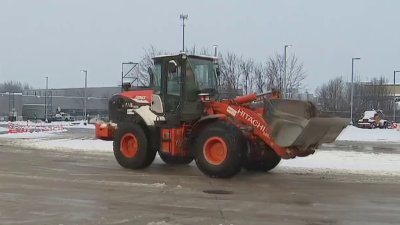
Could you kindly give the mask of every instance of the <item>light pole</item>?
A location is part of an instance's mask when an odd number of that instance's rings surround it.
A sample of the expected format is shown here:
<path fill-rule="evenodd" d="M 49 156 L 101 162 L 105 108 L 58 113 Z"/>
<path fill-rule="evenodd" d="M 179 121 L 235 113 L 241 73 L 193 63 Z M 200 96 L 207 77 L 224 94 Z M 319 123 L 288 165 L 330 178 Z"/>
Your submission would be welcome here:
<path fill-rule="evenodd" d="M 87 118 L 86 119 L 87 113 L 87 70 L 82 70 L 80 71 L 85 73 L 85 79 L 84 94 L 84 116 L 83 114 L 84 118 L 84 122 Z"/>
<path fill-rule="evenodd" d="M 351 118 L 350 125 L 353 125 L 353 105 L 354 85 L 353 86 L 354 80 L 354 60 L 359 60 L 362 58 L 357 57 L 356 58 L 352 58 L 352 64 L 351 81 L 351 98 L 350 107 L 351 105 L 350 113 Z"/>
<path fill-rule="evenodd" d="M 48 122 L 48 117 L 47 102 L 48 86 L 48 78 L 46 75 L 45 80 L 46 78 L 46 83 L 45 98 L 45 122 Z"/>
<path fill-rule="evenodd" d="M 284 98 L 289 96 L 286 96 L 286 83 L 287 85 L 286 78 L 286 63 L 287 65 L 286 60 L 287 62 L 286 56 L 286 52 L 288 47 L 292 47 L 292 45 L 285 45 L 284 48 L 284 74 L 282 87 L 283 85 L 282 91 L 283 89 L 282 93 L 283 97 Z"/>
<path fill-rule="evenodd" d="M 182 24 L 183 30 L 182 37 L 183 35 L 182 44 L 182 52 L 186 51 L 185 50 L 185 20 L 189 19 L 188 18 L 188 14 L 180 14 L 180 19 L 182 19 Z"/>
<path fill-rule="evenodd" d="M 396 88 L 395 77 L 396 73 L 400 73 L 400 71 L 394 71 L 393 76 L 393 96 L 394 100 L 393 111 L 393 121 L 396 122 Z"/>
<path fill-rule="evenodd" d="M 214 57 L 217 57 L 217 53 L 219 53 L 217 51 L 218 45 L 213 45 L 214 51 Z"/>

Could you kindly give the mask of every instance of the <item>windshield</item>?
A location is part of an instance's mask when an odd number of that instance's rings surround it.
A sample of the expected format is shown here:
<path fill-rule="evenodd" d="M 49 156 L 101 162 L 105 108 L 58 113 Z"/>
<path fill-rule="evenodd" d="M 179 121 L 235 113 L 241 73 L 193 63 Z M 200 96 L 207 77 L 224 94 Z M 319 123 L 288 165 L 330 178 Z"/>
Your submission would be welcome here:
<path fill-rule="evenodd" d="M 154 89 L 155 93 L 159 93 L 161 89 L 161 64 L 155 64 L 153 68 L 153 72 L 154 78 L 153 83 L 154 81 Z"/>
<path fill-rule="evenodd" d="M 217 89 L 216 70 L 216 66 L 213 61 L 202 59 L 193 58 L 189 58 L 188 60 L 188 64 L 189 68 L 187 69 L 191 69 L 194 73 L 195 77 L 195 81 L 200 91 L 210 89 L 215 90 Z"/>

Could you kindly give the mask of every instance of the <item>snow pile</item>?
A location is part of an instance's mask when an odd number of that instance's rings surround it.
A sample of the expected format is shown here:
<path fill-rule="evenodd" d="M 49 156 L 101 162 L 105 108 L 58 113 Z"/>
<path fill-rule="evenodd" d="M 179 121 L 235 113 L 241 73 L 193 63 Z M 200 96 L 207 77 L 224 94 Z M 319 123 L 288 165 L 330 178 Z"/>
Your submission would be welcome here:
<path fill-rule="evenodd" d="M 347 126 L 338 137 L 337 140 L 340 141 L 350 141 L 371 142 L 383 141 L 386 142 L 400 142 L 400 131 L 399 131 L 395 129 L 363 129 L 352 126 Z"/>
<path fill-rule="evenodd" d="M 65 121 L 55 121 L 50 123 L 46 123 L 41 121 L 40 122 L 28 121 L 16 121 L 14 122 L 0 122 L 1 125 L 13 126 L 15 127 L 19 126 L 36 127 L 61 127 L 59 126 L 66 128 L 78 128 L 95 129 L 95 125 L 93 124 L 88 124 L 83 121 L 71 121 L 73 122 Z"/>
<path fill-rule="evenodd" d="M 82 151 L 103 152 L 112 152 L 113 146 L 113 141 L 93 140 L 89 140 L 69 139 L 65 139 L 43 140 L 39 140 L 20 142 L 20 145 L 24 147 L 28 147 L 40 149 L 44 149 L 67 150 L 77 150 Z"/>
<path fill-rule="evenodd" d="M 65 128 L 78 128 L 91 129 L 95 129 L 95 125 L 94 124 L 90 124 L 86 123 L 86 126 L 84 121 L 74 121 L 70 122 L 64 121 L 56 121 L 49 124 L 53 125 L 62 126 Z"/>
<path fill-rule="evenodd" d="M 17 139 L 33 139 L 49 137 L 55 135 L 56 131 L 49 132 L 51 131 L 47 132 L 35 132 L 29 133 L 31 132 L 17 133 L 12 133 L 2 134 L 1 133 L 0 138 Z M 62 131 L 57 131 L 58 132 L 64 132 Z"/>
<path fill-rule="evenodd" d="M 314 154 L 306 157 L 299 157 L 289 160 L 282 160 L 279 167 L 300 168 L 315 169 L 330 169 L 337 170 L 354 171 L 362 173 L 384 173 L 400 175 L 400 154 L 388 154 L 386 153 L 382 154 L 347 151 L 318 151 Z"/>
<path fill-rule="evenodd" d="M 67 126 L 66 124 L 65 127 L 70 128 L 80 128 L 91 129 L 95 129 L 95 125 L 93 124 L 87 124 L 87 122 L 85 126 L 85 123 L 82 121 L 78 121 L 74 122 L 70 122 Z"/>

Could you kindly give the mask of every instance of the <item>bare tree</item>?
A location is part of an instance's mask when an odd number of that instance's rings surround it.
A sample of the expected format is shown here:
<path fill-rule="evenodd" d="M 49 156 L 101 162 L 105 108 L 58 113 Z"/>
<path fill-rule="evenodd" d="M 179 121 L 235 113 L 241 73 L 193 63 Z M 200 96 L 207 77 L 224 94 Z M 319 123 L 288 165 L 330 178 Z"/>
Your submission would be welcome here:
<path fill-rule="evenodd" d="M 220 88 L 224 92 L 240 94 L 241 89 L 245 93 L 249 93 L 253 91 L 258 92 L 264 92 L 275 88 L 279 88 L 282 82 L 281 78 L 283 73 L 283 68 L 284 64 L 283 60 L 283 56 L 277 54 L 275 57 L 269 57 L 266 66 L 256 63 L 250 58 L 245 59 L 232 52 L 228 52 L 225 54 L 219 54 L 219 62 L 221 74 L 219 78 Z M 303 64 L 298 62 L 297 56 L 293 55 L 288 58 L 287 65 L 287 76 L 286 89 L 291 93 L 296 89 L 300 88 L 302 82 L 306 76 L 303 68 Z M 142 85 L 149 85 L 148 67 L 153 67 L 153 62 L 152 58 L 163 53 L 152 46 L 146 50 L 139 63 L 139 68 L 138 83 Z M 205 48 L 201 48 L 200 54 L 205 55 L 211 55 L 209 49 Z M 196 54 L 196 46 L 186 50 L 191 54 Z"/>
<path fill-rule="evenodd" d="M 382 77 L 378 78 L 374 78 L 368 82 L 361 82 L 359 79 L 354 82 L 353 87 L 354 92 L 353 103 L 353 111 L 356 119 L 362 113 L 367 110 L 378 109 L 382 110 L 385 112 L 391 112 L 393 105 L 393 101 L 391 93 L 386 84 L 387 80 Z M 351 83 L 347 83 L 340 77 L 338 77 L 329 81 L 317 88 L 316 94 L 322 110 L 326 112 L 330 112 L 334 115 L 343 116 L 349 116 L 350 110 Z"/>
<path fill-rule="evenodd" d="M 327 83 L 322 85 L 316 90 L 316 94 L 322 109 L 322 110 L 327 111 L 340 111 L 347 110 L 348 102 L 346 98 L 346 85 L 342 78 L 343 77 L 338 77 L 328 81 Z"/>
<path fill-rule="evenodd" d="M 268 81 L 266 85 L 267 85 L 267 89 L 271 89 L 276 88 L 282 89 L 283 67 L 282 57 L 276 53 L 275 57 L 270 57 L 267 59 L 265 73 L 266 71 L 266 76 Z"/>
<path fill-rule="evenodd" d="M 298 59 L 295 55 L 291 55 L 288 60 L 287 64 L 286 75 L 287 80 L 286 85 L 286 90 L 288 90 L 288 94 L 290 98 L 291 97 L 294 91 L 298 90 L 301 86 L 302 82 L 306 77 L 306 72 L 305 74 L 303 63 L 298 61 Z"/>
<path fill-rule="evenodd" d="M 393 102 L 392 95 L 389 89 L 386 84 L 387 82 L 386 78 L 382 77 L 376 78 L 375 76 L 370 82 L 366 82 L 362 83 L 361 82 L 357 82 L 354 87 L 354 111 L 357 113 L 361 113 L 367 110 L 375 109 L 375 110 L 379 109 L 387 112 L 391 112 L 393 106 Z"/>
<path fill-rule="evenodd" d="M 187 48 L 186 47 L 185 52 L 188 54 L 197 54 L 207 56 L 213 56 L 212 51 L 209 50 L 209 48 L 202 47 L 199 52 L 198 49 L 196 45 L 191 46 L 193 47 Z"/>
<path fill-rule="evenodd" d="M 13 93 L 22 93 L 23 90 L 32 89 L 32 87 L 28 84 L 27 83 L 23 84 L 22 83 L 18 81 L 14 81 L 10 80 L 11 81 L 6 81 L 0 84 L 0 93 L 8 92 Z"/>
<path fill-rule="evenodd" d="M 234 53 L 230 52 L 228 52 L 225 57 L 221 55 L 220 68 L 221 73 L 220 84 L 221 88 L 228 91 L 236 91 L 239 89 L 239 85 L 241 76 L 240 67 L 240 61 L 243 60 Z"/>
<path fill-rule="evenodd" d="M 253 72 L 254 68 L 254 62 L 252 59 L 249 59 L 245 60 L 241 60 L 240 64 L 239 65 L 241 72 L 242 76 L 243 88 L 245 93 L 248 94 L 252 89 L 254 82 L 253 82 L 250 80 L 249 80 Z"/>
<path fill-rule="evenodd" d="M 139 62 L 138 69 L 138 82 L 139 86 L 146 86 L 150 84 L 150 77 L 148 73 L 148 68 L 151 67 L 151 69 L 154 65 L 153 59 L 155 56 L 163 54 L 163 52 L 159 50 L 157 50 L 154 46 L 150 46 L 148 49 L 144 49 L 144 54 L 140 60 Z"/>
<path fill-rule="evenodd" d="M 294 55 L 289 56 L 286 60 L 286 82 L 283 82 L 285 61 L 282 55 L 277 54 L 273 57 L 269 57 L 267 61 L 266 75 L 268 79 L 267 88 L 268 89 L 278 88 L 283 89 L 288 91 L 289 97 L 295 90 L 300 88 L 303 80 L 307 77 L 304 71 L 303 63 L 299 62 L 297 57 Z M 282 85 L 285 84 L 285 87 Z"/>
<path fill-rule="evenodd" d="M 255 91 L 258 93 L 262 93 L 266 91 L 267 82 L 267 78 L 265 68 L 262 63 L 258 63 L 254 65 L 254 69 L 253 78 L 251 83 L 254 84 L 255 88 Z"/>

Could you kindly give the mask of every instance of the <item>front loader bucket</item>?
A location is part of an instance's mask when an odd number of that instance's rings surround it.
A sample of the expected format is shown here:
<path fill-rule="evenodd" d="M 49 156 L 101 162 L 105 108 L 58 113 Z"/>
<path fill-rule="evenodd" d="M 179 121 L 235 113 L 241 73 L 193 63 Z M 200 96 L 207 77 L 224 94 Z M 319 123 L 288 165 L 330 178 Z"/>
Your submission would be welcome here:
<path fill-rule="evenodd" d="M 265 118 L 270 125 L 270 133 L 276 143 L 283 147 L 294 147 L 302 151 L 311 148 L 316 148 L 323 143 L 328 143 L 333 142 L 349 122 L 348 119 L 333 117 L 318 117 L 319 112 L 313 103 L 305 101 L 280 99 L 271 99 L 265 102 L 265 106 L 267 111 Z"/>

